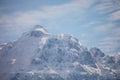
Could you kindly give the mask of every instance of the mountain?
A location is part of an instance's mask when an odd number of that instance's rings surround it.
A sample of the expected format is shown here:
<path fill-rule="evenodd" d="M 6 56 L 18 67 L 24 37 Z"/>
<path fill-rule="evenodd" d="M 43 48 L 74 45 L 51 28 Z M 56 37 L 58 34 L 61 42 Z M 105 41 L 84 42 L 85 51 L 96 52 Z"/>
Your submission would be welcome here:
<path fill-rule="evenodd" d="M 13 42 L 10 42 L 6 44 L 2 45 L 0 45 L 0 80 L 120 80 L 120 54 L 117 54 L 113 56 L 105 55 L 100 49 L 93 47 L 95 48 L 88 49 L 82 45 L 80 45 L 78 39 L 72 36 L 67 34 L 55 35 L 49 34 L 48 31 L 41 26 L 39 24 L 29 31 L 25 33 L 17 40 Z"/>

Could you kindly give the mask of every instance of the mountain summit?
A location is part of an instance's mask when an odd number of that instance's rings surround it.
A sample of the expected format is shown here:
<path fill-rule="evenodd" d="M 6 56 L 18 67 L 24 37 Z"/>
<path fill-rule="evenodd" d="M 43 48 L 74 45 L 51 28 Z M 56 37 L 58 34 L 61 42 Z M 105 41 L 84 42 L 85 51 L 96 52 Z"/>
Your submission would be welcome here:
<path fill-rule="evenodd" d="M 46 34 L 48 33 L 46 29 L 40 25 L 36 25 L 33 29 L 33 31 L 36 31 Z"/>
<path fill-rule="evenodd" d="M 39 37 L 43 35 L 47 35 L 48 33 L 48 31 L 46 29 L 39 25 L 37 25 L 27 34 L 30 34 L 30 36 Z"/>
<path fill-rule="evenodd" d="M 48 33 L 46 29 L 45 29 L 41 26 L 37 25 L 31 30 L 23 34 L 17 41 L 8 43 L 5 45 L 1 45 L 0 48 L 0 80 L 116 80 L 120 79 L 120 71 L 119 69 L 120 65 L 118 57 L 105 55 L 100 49 L 96 48 L 91 48 L 90 50 L 85 47 L 82 45 L 80 45 L 78 39 L 70 35 L 65 34 L 57 35 L 52 35 Z"/>

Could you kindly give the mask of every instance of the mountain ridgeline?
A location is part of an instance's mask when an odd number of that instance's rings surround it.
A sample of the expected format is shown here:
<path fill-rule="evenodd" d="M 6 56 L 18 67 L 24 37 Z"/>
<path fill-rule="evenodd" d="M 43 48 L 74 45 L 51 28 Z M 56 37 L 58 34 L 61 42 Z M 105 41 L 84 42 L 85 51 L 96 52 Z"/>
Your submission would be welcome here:
<path fill-rule="evenodd" d="M 48 31 L 41 26 L 37 25 L 31 30 L 25 33 L 17 40 L 13 42 L 10 42 L 6 44 L 2 45 L 0 45 L 0 80 L 120 80 L 120 53 L 117 54 L 113 56 L 111 56 L 104 54 L 100 49 L 93 47 L 95 48 L 88 49 L 82 45 L 80 45 L 78 39 L 68 34 L 54 35 L 49 34 Z"/>

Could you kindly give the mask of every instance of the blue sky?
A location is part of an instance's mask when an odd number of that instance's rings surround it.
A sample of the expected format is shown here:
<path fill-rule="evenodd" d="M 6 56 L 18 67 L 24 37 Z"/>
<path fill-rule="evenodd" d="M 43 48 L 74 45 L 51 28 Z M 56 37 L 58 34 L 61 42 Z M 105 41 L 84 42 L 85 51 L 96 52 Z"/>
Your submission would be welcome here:
<path fill-rule="evenodd" d="M 39 25 L 37 24 L 44 26 L 49 32 L 50 33 L 55 34 L 59 34 L 63 33 L 67 34 L 71 34 L 79 39 L 80 43 L 89 48 L 92 47 L 97 47 L 107 54 L 112 54 L 120 52 L 120 0 L 72 0 L 24 0 L 0 0 L 0 43 L 2 43 L 12 41 L 18 39 L 23 32 L 27 31 L 33 27 L 35 25 Z"/>

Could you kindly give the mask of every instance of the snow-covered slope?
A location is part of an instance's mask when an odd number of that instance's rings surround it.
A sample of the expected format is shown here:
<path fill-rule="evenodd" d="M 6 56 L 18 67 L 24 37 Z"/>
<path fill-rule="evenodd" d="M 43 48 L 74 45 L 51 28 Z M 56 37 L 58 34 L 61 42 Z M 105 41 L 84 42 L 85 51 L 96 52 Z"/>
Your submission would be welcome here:
<path fill-rule="evenodd" d="M 8 43 L 0 46 L 0 80 L 115 80 L 120 79 L 119 73 L 120 74 L 119 68 L 120 66 L 120 61 L 118 56 L 106 56 L 100 49 L 96 48 L 92 48 L 89 50 L 85 47 L 82 45 L 80 45 L 78 39 L 70 35 L 65 34 L 57 35 L 52 35 L 48 33 L 46 29 L 45 29 L 41 26 L 38 25 L 28 32 L 24 33 L 17 41 Z"/>

